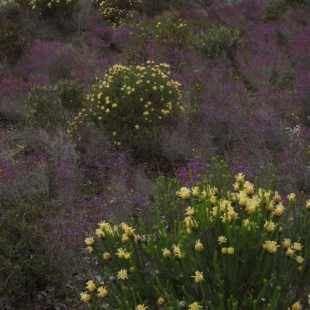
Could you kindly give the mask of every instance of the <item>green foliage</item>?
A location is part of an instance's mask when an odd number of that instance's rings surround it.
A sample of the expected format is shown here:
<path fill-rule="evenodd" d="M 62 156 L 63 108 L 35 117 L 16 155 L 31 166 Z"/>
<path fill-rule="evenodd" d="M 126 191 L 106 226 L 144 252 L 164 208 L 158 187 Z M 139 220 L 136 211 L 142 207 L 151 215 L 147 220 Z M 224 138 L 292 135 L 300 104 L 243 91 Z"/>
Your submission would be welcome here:
<path fill-rule="evenodd" d="M 22 13 L 21 9 L 18 5 L 10 3 L 0 7 L 0 61 L 10 66 L 14 66 L 20 58 L 24 53 L 27 48 L 31 45 L 32 40 L 30 29 L 28 25 L 22 21 Z"/>
<path fill-rule="evenodd" d="M 288 9 L 290 0 L 272 0 L 274 1 L 270 1 L 265 9 L 265 11 L 263 15 L 263 20 L 265 21 L 269 21 L 276 20 Z"/>
<path fill-rule="evenodd" d="M 207 57 L 213 59 L 219 58 L 224 51 L 228 56 L 232 56 L 237 49 L 243 47 L 240 39 L 241 35 L 240 30 L 234 30 L 228 27 L 222 25 L 220 26 L 213 26 L 208 34 L 191 34 L 191 44 L 192 48 L 200 52 Z"/>
<path fill-rule="evenodd" d="M 41 126 L 47 129 L 54 129 L 59 126 L 63 127 L 65 131 L 72 120 L 74 116 L 81 107 L 84 100 L 84 85 L 74 81 L 63 80 L 58 82 L 55 86 L 35 86 L 31 88 L 27 99 L 29 111 L 27 118 L 31 123 Z"/>
<path fill-rule="evenodd" d="M 155 41 L 156 45 L 163 54 L 167 55 L 167 53 L 173 54 L 174 52 L 182 50 L 183 48 L 187 48 L 190 38 L 190 31 L 188 28 L 186 23 L 182 20 L 174 21 L 170 19 L 165 19 L 161 18 L 161 19 L 141 21 L 138 26 L 138 31 L 131 35 L 129 44 L 125 51 L 124 56 L 128 63 L 133 64 L 139 64 L 147 59 L 147 46 L 149 42 Z"/>
<path fill-rule="evenodd" d="M 71 125 L 71 131 L 76 131 L 82 125 L 101 127 L 114 143 L 116 145 L 126 144 L 135 148 L 143 148 L 154 141 L 173 113 L 180 109 L 179 105 L 181 94 L 179 89 L 180 84 L 170 78 L 170 68 L 168 64 L 163 64 L 155 65 L 153 61 L 148 61 L 145 66 L 131 66 L 115 65 L 107 71 L 102 81 L 98 79 L 96 84 L 94 85 L 92 94 L 87 96 L 88 104 L 82 109 L 74 120 Z"/>
<path fill-rule="evenodd" d="M 255 185 L 245 180 L 242 173 L 237 174 L 233 186 L 235 193 L 229 191 L 231 178 L 226 164 L 213 162 L 209 169 L 209 178 L 204 177 L 191 188 L 183 187 L 175 181 L 160 180 L 155 195 L 156 214 L 141 215 L 128 224 L 115 225 L 114 221 L 100 223 L 96 233 L 98 238 L 90 237 L 85 240 L 88 250 L 104 262 L 102 276 L 87 282 L 87 291 L 81 293 L 81 298 L 84 302 L 91 303 L 94 309 L 100 309 L 100 305 L 107 304 L 113 309 L 189 309 L 203 309 L 207 306 L 213 310 L 244 309 L 266 309 L 281 310 L 289 308 L 297 309 L 308 304 L 306 293 L 306 282 L 310 275 L 310 200 L 300 207 L 300 213 L 295 212 L 293 222 L 289 220 L 292 209 L 296 207 L 296 195 L 290 194 L 288 198 L 288 205 L 286 211 L 278 191 L 273 191 L 273 177 L 270 170 L 255 181 Z"/>
<path fill-rule="evenodd" d="M 132 17 L 136 12 L 137 6 L 141 1 L 142 0 L 103 0 L 99 2 L 100 10 L 101 13 L 104 18 L 110 23 L 114 26 L 118 26 L 124 19 Z"/>
<path fill-rule="evenodd" d="M 167 10 L 169 7 L 169 2 L 167 1 L 158 1 L 148 0 L 144 0 L 140 2 L 140 3 L 137 7 L 140 14 L 143 15 L 145 14 L 148 17 L 154 17 L 158 15 L 165 10 Z"/>
<path fill-rule="evenodd" d="M 78 1 L 79 0 L 48 0 L 50 1 L 42 0 L 29 0 L 29 4 L 33 11 L 41 17 L 44 18 L 59 19 L 61 20 L 56 20 L 54 21 L 60 23 L 58 22 L 64 21 L 68 19 L 71 19 L 74 14 L 76 10 L 76 5 Z"/>
<path fill-rule="evenodd" d="M 44 289 L 46 285 L 52 278 L 54 269 L 44 246 L 44 242 L 36 225 L 40 218 L 40 210 L 38 206 L 26 205 L 20 205 L 16 206 L 11 206 L 11 209 L 1 216 L 0 225 L 0 297 L 10 297 L 17 300 L 20 296 L 30 294 L 34 288 Z"/>

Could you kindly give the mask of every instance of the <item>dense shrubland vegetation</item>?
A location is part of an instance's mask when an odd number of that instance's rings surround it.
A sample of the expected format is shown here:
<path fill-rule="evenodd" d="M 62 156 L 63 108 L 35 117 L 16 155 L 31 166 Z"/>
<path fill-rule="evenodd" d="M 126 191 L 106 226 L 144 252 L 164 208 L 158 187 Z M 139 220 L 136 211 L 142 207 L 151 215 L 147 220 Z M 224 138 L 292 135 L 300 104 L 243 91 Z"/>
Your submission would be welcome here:
<path fill-rule="evenodd" d="M 0 309 L 81 309 L 91 304 L 96 310 L 101 303 L 110 309 L 277 309 L 304 309 L 308 307 L 310 256 L 309 234 L 310 162 L 310 6 L 306 0 L 245 0 L 241 1 L 193 0 L 130 1 L 40 0 L 0 1 Z M 83 242 L 85 238 L 89 248 L 85 250 Z M 236 174 L 236 184 L 230 183 Z M 266 173 L 272 163 L 272 172 Z"/>

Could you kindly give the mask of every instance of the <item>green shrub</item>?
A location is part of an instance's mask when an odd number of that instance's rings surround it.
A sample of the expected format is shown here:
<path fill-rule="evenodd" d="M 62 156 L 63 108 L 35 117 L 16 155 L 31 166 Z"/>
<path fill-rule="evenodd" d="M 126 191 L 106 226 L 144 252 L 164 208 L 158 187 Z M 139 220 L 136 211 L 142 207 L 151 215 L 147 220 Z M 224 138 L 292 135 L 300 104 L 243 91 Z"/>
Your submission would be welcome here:
<path fill-rule="evenodd" d="M 207 57 L 213 59 L 219 58 L 224 51 L 228 56 L 232 56 L 236 50 L 242 46 L 240 38 L 241 34 L 239 30 L 234 30 L 228 27 L 223 25 L 219 26 L 213 26 L 208 34 L 191 34 L 191 44 L 192 48 L 200 52 Z"/>
<path fill-rule="evenodd" d="M 27 99 L 29 112 L 26 118 L 32 123 L 43 127 L 46 129 L 52 129 L 60 126 L 66 130 L 74 116 L 81 107 L 84 100 L 84 85 L 74 81 L 64 80 L 58 82 L 55 86 L 35 86 L 31 88 Z"/>
<path fill-rule="evenodd" d="M 288 9 L 289 5 L 289 0 L 274 0 L 269 2 L 265 9 L 265 11 L 263 15 L 263 20 L 265 21 L 269 21 L 276 20 Z"/>
<path fill-rule="evenodd" d="M 9 66 L 14 66 L 20 58 L 24 53 L 27 48 L 29 48 L 33 39 L 31 36 L 31 30 L 27 24 L 22 20 L 22 11 L 19 5 L 8 3 L 0 7 L 0 61 Z"/>
<path fill-rule="evenodd" d="M 7 302 L 13 303 L 15 301 L 32 293 L 35 288 L 43 290 L 47 284 L 54 278 L 54 266 L 50 260 L 45 247 L 43 238 L 37 225 L 39 221 L 41 211 L 38 206 L 26 205 L 11 206 L 10 211 L 6 211 L 1 217 L 0 226 L 0 297 L 7 299 Z"/>
<path fill-rule="evenodd" d="M 56 23 L 60 23 L 72 18 L 76 10 L 76 5 L 78 1 L 79 0 L 48 0 L 50 1 L 44 0 L 30 0 L 29 4 L 33 11 L 41 17 L 44 18 L 49 18 L 53 19 Z"/>
<path fill-rule="evenodd" d="M 101 13 L 104 18 L 110 23 L 114 26 L 118 26 L 122 21 L 124 19 L 132 17 L 135 12 L 136 14 L 137 5 L 142 1 L 140 0 L 103 0 L 99 2 L 100 10 Z"/>
<path fill-rule="evenodd" d="M 128 45 L 124 53 L 124 58 L 127 63 L 132 64 L 139 64 L 148 59 L 148 44 L 151 42 L 155 42 L 158 52 L 166 58 L 169 54 L 173 59 L 176 57 L 176 53 L 183 49 L 188 47 L 190 36 L 190 32 L 185 21 L 181 20 L 175 21 L 168 19 L 160 18 L 162 19 L 150 20 L 152 21 L 147 20 L 143 21 L 138 24 L 138 31 L 132 34 Z"/>
<path fill-rule="evenodd" d="M 88 103 L 79 113 L 72 123 L 70 130 L 75 131 L 82 125 L 94 126 L 102 128 L 111 140 L 116 145 L 126 144 L 135 148 L 147 148 L 148 143 L 152 143 L 161 131 L 163 127 L 170 119 L 171 115 L 180 109 L 180 102 L 181 94 L 179 89 L 180 84 L 170 78 L 170 68 L 168 64 L 163 64 L 155 65 L 153 61 L 148 61 L 146 65 L 138 66 L 131 66 L 115 65 L 107 71 L 103 79 L 98 81 L 93 87 L 93 93 L 87 96 Z"/>
<path fill-rule="evenodd" d="M 98 309 L 104 304 L 106 309 L 188 309 L 192 310 L 203 309 L 221 310 L 244 309 L 271 309 L 275 310 L 292 309 L 299 309 L 309 303 L 306 292 L 310 273 L 310 199 L 297 213 L 295 193 L 289 195 L 286 209 L 278 192 L 272 189 L 273 178 L 269 170 L 265 180 L 264 175 L 253 184 L 245 180 L 242 173 L 236 174 L 233 193 L 229 191 L 231 178 L 224 163 L 219 164 L 213 163 L 209 170 L 209 180 L 205 177 L 191 188 L 183 187 L 175 181 L 168 182 L 163 178 L 159 181 L 155 197 L 156 211 L 132 220 L 130 224 L 123 223 L 116 225 L 114 221 L 99 223 L 96 232 L 97 237 L 88 237 L 85 241 L 89 252 L 94 253 L 103 264 L 102 274 L 87 282 L 87 291 L 81 293 L 81 299 Z M 292 209 L 295 217 L 290 220 Z"/>

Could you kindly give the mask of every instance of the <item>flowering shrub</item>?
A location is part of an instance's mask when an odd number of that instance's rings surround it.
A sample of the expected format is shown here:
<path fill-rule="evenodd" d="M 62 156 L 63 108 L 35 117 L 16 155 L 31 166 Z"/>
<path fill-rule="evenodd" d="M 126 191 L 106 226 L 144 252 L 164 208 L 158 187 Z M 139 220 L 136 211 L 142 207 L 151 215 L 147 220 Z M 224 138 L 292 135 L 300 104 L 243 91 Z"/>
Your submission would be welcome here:
<path fill-rule="evenodd" d="M 240 38 L 241 34 L 239 30 L 234 30 L 228 27 L 223 25 L 219 26 L 213 26 L 208 34 L 192 34 L 191 39 L 191 44 L 194 49 L 199 51 L 209 58 L 214 59 L 219 58 L 223 52 L 226 52 L 229 56 L 233 54 L 238 48 L 242 47 L 242 42 L 241 44 Z"/>
<path fill-rule="evenodd" d="M 17 5 L 13 3 L 8 3 L 0 7 L 0 25 L 1 23 L 0 32 L 0 61 L 9 66 L 14 66 L 24 53 L 26 49 L 30 47 L 32 40 L 30 30 L 30 26 L 22 21 L 22 12 L 21 8 Z"/>
<path fill-rule="evenodd" d="M 88 251 L 95 254 L 99 260 L 104 262 L 104 269 L 102 274 L 87 282 L 86 291 L 81 293 L 81 300 L 98 307 L 103 304 L 114 309 L 218 309 L 288 309 L 299 309 L 307 304 L 306 290 L 310 273 L 309 264 L 310 244 L 309 237 L 310 199 L 296 211 L 296 194 L 289 194 L 287 204 L 283 202 L 280 194 L 272 189 L 273 177 L 269 169 L 267 174 L 262 174 L 252 185 L 241 172 L 237 174 L 233 186 L 229 185 L 231 179 L 225 163 L 216 164 L 213 160 L 212 166 L 208 166 L 208 175 L 190 187 L 184 187 L 175 181 L 168 182 L 163 178 L 159 181 L 155 197 L 156 211 L 146 217 L 142 215 L 130 223 L 100 222 L 96 231 L 96 238 L 91 236 L 85 239 Z"/>
<path fill-rule="evenodd" d="M 180 109 L 179 103 L 181 96 L 179 88 L 180 84 L 170 78 L 170 65 L 162 63 L 156 66 L 153 61 L 148 61 L 146 65 L 138 66 L 131 66 L 115 65 L 107 71 L 103 79 L 98 81 L 93 87 L 93 93 L 87 96 L 88 105 L 83 108 L 76 117 L 71 124 L 70 131 L 76 131 L 80 125 L 98 126 L 106 132 L 115 145 L 120 145 L 125 142 L 127 145 L 136 146 L 153 141 L 157 134 L 173 113 Z"/>
<path fill-rule="evenodd" d="M 48 0 L 50 1 L 42 0 L 30 0 L 30 5 L 33 10 L 42 17 L 44 18 L 55 17 L 60 17 L 64 19 L 67 19 L 72 17 L 75 11 L 76 4 L 79 0 Z"/>
<path fill-rule="evenodd" d="M 29 113 L 28 113 L 27 117 L 30 122 L 44 127 L 45 128 L 52 128 L 59 125 L 66 129 L 72 119 L 74 114 L 80 109 L 84 99 L 84 85 L 73 81 L 64 80 L 59 82 L 54 86 L 36 86 L 32 87 L 29 93 L 28 98 Z"/>
<path fill-rule="evenodd" d="M 100 11 L 104 18 L 114 26 L 116 26 L 120 24 L 122 20 L 131 17 L 133 17 L 133 14 L 136 13 L 136 9 L 137 5 L 142 1 L 140 0 L 103 0 L 99 2 L 100 10 Z"/>

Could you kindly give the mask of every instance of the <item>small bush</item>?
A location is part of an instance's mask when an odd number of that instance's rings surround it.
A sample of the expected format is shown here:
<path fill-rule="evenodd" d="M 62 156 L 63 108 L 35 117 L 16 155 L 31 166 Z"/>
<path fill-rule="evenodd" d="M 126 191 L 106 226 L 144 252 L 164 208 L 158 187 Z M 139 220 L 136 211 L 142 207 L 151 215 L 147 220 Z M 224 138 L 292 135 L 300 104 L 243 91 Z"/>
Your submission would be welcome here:
<path fill-rule="evenodd" d="M 118 26 L 122 21 L 124 19 L 131 17 L 138 11 L 136 11 L 137 5 L 142 1 L 140 0 L 102 0 L 104 1 L 100 1 L 99 5 L 100 7 L 100 11 L 103 17 L 110 23 L 114 26 Z"/>
<path fill-rule="evenodd" d="M 289 5 L 288 6 L 289 0 L 274 0 L 269 3 L 268 4 L 263 15 L 263 20 L 265 21 L 269 21 L 276 20 L 288 9 Z"/>
<path fill-rule="evenodd" d="M 3 6 L 0 6 L 0 61 L 9 66 L 14 66 L 21 57 L 25 53 L 26 49 L 31 46 L 32 39 L 30 31 L 30 27 L 22 20 L 22 11 L 19 5 L 13 4 L 8 3 Z"/>
<path fill-rule="evenodd" d="M 84 98 L 84 85 L 73 81 L 64 80 L 59 82 L 54 86 L 35 86 L 31 88 L 28 97 L 28 102 L 29 112 L 26 118 L 32 123 L 47 129 L 51 129 L 60 126 L 66 130 L 76 112 L 81 108 Z"/>
<path fill-rule="evenodd" d="M 48 1 L 44 0 L 30 0 L 30 5 L 34 12 L 38 14 L 40 17 L 45 18 L 61 18 L 61 20 L 71 19 L 75 12 L 77 0 L 52 0 Z"/>
<path fill-rule="evenodd" d="M 222 25 L 220 26 L 213 26 L 208 34 L 192 34 L 191 39 L 191 45 L 195 50 L 199 51 L 209 58 L 214 59 L 219 58 L 223 52 L 226 52 L 228 56 L 232 56 L 238 48 L 242 47 L 242 44 L 240 40 L 241 34 L 239 30 L 234 30 L 228 27 Z"/>
<path fill-rule="evenodd" d="M 131 66 L 115 65 L 106 72 L 105 77 L 94 85 L 92 94 L 87 96 L 88 104 L 82 109 L 74 120 L 71 125 L 70 131 L 76 131 L 82 125 L 101 127 L 114 143 L 116 145 L 126 144 L 135 148 L 145 148 L 149 143 L 153 143 L 165 124 L 170 118 L 173 113 L 180 109 L 179 105 L 181 96 L 179 88 L 180 84 L 170 78 L 170 66 L 166 64 L 155 65 L 153 61 L 148 61 L 145 66 Z"/>
<path fill-rule="evenodd" d="M 208 177 L 202 178 L 190 188 L 184 187 L 174 181 L 167 182 L 164 178 L 159 182 L 155 197 L 156 212 L 145 217 L 141 215 L 138 220 L 118 225 L 113 221 L 99 223 L 96 232 L 98 238 L 88 237 L 85 241 L 89 252 L 94 253 L 104 264 L 103 272 L 86 283 L 87 291 L 81 293 L 81 299 L 98 310 L 104 304 L 107 309 L 207 309 L 215 310 L 242 309 L 299 309 L 309 303 L 306 292 L 310 274 L 309 263 L 310 242 L 309 237 L 310 199 L 297 210 L 295 194 L 290 194 L 287 199 L 287 207 L 278 192 L 272 189 L 273 178 L 269 169 L 267 175 L 263 174 L 253 184 L 246 180 L 242 173 L 236 174 L 233 186 L 234 192 L 230 191 L 230 176 L 224 163 L 214 163 L 208 169 Z"/>
<path fill-rule="evenodd" d="M 32 293 L 34 289 L 39 289 L 44 290 L 45 286 L 54 278 L 54 267 L 48 255 L 44 246 L 44 241 L 37 226 L 41 211 L 37 205 L 26 205 L 11 206 L 10 210 L 1 217 L 0 229 L 0 296 L 9 303 L 13 303 L 22 297 Z"/>

